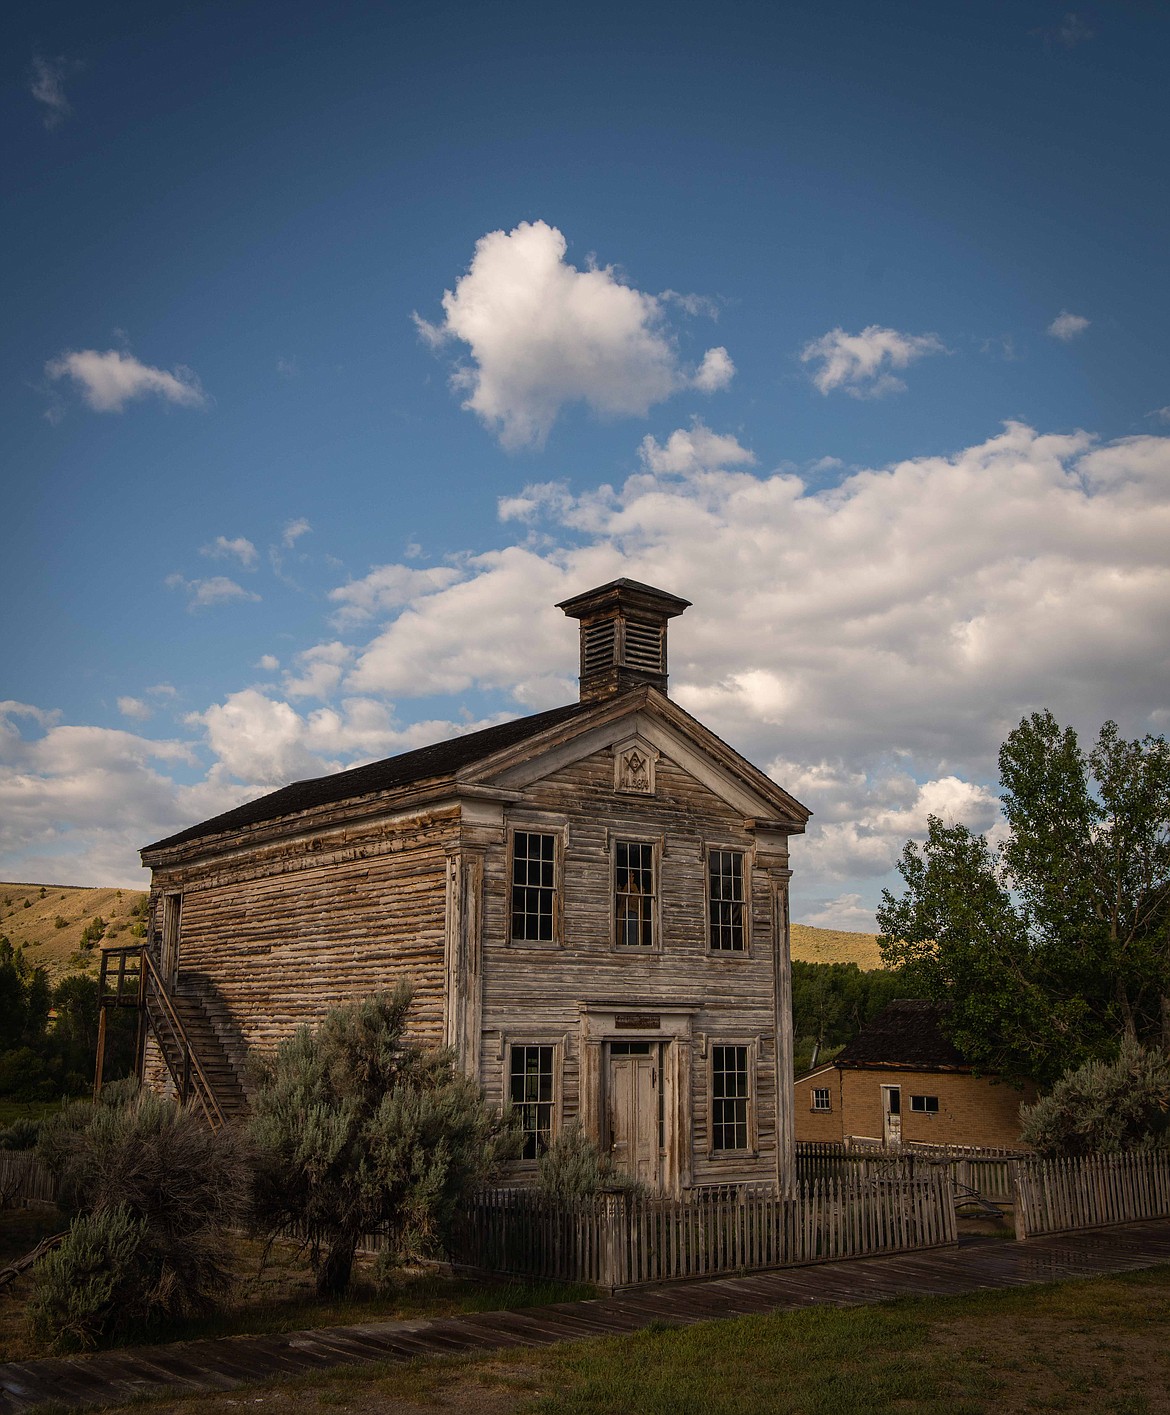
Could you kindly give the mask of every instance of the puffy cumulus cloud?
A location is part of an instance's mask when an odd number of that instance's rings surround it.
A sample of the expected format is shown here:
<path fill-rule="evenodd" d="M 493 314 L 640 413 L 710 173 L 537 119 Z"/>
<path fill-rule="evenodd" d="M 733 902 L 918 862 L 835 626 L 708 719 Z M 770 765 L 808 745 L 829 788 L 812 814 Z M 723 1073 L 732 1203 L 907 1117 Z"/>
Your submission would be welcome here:
<path fill-rule="evenodd" d="M 353 650 L 339 641 L 314 646 L 296 655 L 299 672 L 286 672 L 284 676 L 284 690 L 291 697 L 315 697 L 326 699 L 332 696 L 340 681 L 344 667 L 352 656 Z"/>
<path fill-rule="evenodd" d="M 820 928 L 853 932 L 873 932 L 875 924 L 873 907 L 865 905 L 859 893 L 844 893 L 813 908 L 804 910 L 802 922 Z"/>
<path fill-rule="evenodd" d="M 726 386 L 735 370 L 726 348 L 708 350 L 694 375 L 686 374 L 664 321 L 663 300 L 625 284 L 611 266 L 580 269 L 566 260 L 567 241 L 560 231 L 542 221 L 523 222 L 510 232 L 494 231 L 480 238 L 468 272 L 442 298 L 444 318 L 438 325 L 414 315 L 421 336 L 436 350 L 453 341 L 465 345 L 472 361 L 453 375 L 453 386 L 465 395 L 464 405 L 495 430 L 506 447 L 542 446 L 563 406 L 580 401 L 602 416 L 640 415 L 686 385 L 710 392 Z"/>
<path fill-rule="evenodd" d="M 186 407 L 205 407 L 209 401 L 193 371 L 180 365 L 171 371 L 147 366 L 131 355 L 111 349 L 104 352 L 93 350 L 66 352 L 45 364 L 45 373 L 51 380 L 70 379 L 76 384 L 86 405 L 98 412 L 121 412 L 127 403 L 143 397 L 154 396 L 174 405 Z"/>
<path fill-rule="evenodd" d="M 707 350 L 693 378 L 693 386 L 701 392 L 714 392 L 722 390 L 730 384 L 735 372 L 735 366 L 726 348 L 719 346 Z"/>
<path fill-rule="evenodd" d="M 811 376 L 815 387 L 824 395 L 840 388 L 855 398 L 875 398 L 905 390 L 906 385 L 889 370 L 905 368 L 911 363 L 925 356 L 948 352 L 935 334 L 911 335 L 872 324 L 857 334 L 849 334 L 839 327 L 806 345 L 800 355 L 802 362 L 815 365 Z"/>
<path fill-rule="evenodd" d="M 689 429 L 678 429 L 671 433 L 665 444 L 659 444 L 653 436 L 643 438 L 639 451 L 641 462 L 652 473 L 686 475 L 697 471 L 754 464 L 756 459 L 750 451 L 742 447 L 734 436 L 714 433 L 697 418 Z"/>
<path fill-rule="evenodd" d="M 249 687 L 188 718 L 189 725 L 203 727 L 207 745 L 216 759 L 206 780 L 219 785 L 231 778 L 248 785 L 248 794 L 254 795 L 306 777 L 317 776 L 424 745 L 490 724 L 486 721 L 457 723 L 447 720 L 427 720 L 405 725 L 397 722 L 386 703 L 367 697 L 344 697 L 338 706 L 325 706 L 303 715 L 287 702 Z"/>
<path fill-rule="evenodd" d="M 339 628 L 368 622 L 378 616 L 387 614 L 454 583 L 460 577 L 458 570 L 451 567 L 434 567 L 417 570 L 398 563 L 373 568 L 366 576 L 329 591 L 329 599 L 339 607 L 332 618 Z"/>
<path fill-rule="evenodd" d="M 139 883 L 136 850 L 151 839 L 178 828 L 184 820 L 184 787 L 176 783 L 174 772 L 196 763 L 191 744 L 175 740 L 155 741 L 120 730 L 58 724 L 56 714 L 18 704 L 0 704 L 0 855 L 6 875 L 18 878 L 65 878 L 76 883 Z"/>
<path fill-rule="evenodd" d="M 275 655 L 269 654 L 263 654 L 257 662 L 255 666 L 259 668 L 263 671 L 268 673 L 279 671 L 280 667 L 280 660 Z"/>
<path fill-rule="evenodd" d="M 188 597 L 188 609 L 192 612 L 205 608 L 243 601 L 259 601 L 261 596 L 246 589 L 237 582 L 225 576 L 216 576 L 205 579 L 188 580 L 178 572 L 167 577 L 165 583 L 168 588 L 184 590 Z"/>
<path fill-rule="evenodd" d="M 117 706 L 120 713 L 127 718 L 138 721 L 145 721 L 153 715 L 153 709 L 145 700 L 131 696 L 120 696 L 117 700 Z"/>
<path fill-rule="evenodd" d="M 312 528 L 310 522 L 304 517 L 289 520 L 285 525 L 282 534 L 282 543 L 285 548 L 292 548 L 299 539 L 306 534 L 310 533 Z"/>
<path fill-rule="evenodd" d="M 254 570 L 259 562 L 259 554 L 254 544 L 244 536 L 231 539 L 219 534 L 213 542 L 201 547 L 200 552 L 204 556 L 215 559 L 234 559 L 245 569 Z"/>
<path fill-rule="evenodd" d="M 1090 325 L 1090 320 L 1085 317 L 1063 311 L 1047 326 L 1047 334 L 1064 342 L 1069 342 L 1084 332 Z"/>

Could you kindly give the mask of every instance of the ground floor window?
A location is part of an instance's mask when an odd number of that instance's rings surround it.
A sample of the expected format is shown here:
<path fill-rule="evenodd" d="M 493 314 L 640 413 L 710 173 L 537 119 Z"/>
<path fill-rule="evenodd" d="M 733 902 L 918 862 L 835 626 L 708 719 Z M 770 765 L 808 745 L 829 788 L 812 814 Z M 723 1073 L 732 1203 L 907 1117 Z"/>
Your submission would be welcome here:
<path fill-rule="evenodd" d="M 826 1112 L 831 1111 L 831 1103 L 830 1090 L 827 1088 L 813 1088 L 812 1093 L 812 1110 Z"/>
<path fill-rule="evenodd" d="M 712 1146 L 713 1151 L 744 1150 L 749 1149 L 749 1125 L 748 1121 L 749 1089 L 748 1047 L 743 1045 L 713 1045 L 712 1050 L 712 1083 L 711 1106 Z"/>
<path fill-rule="evenodd" d="M 554 1094 L 553 1045 L 512 1045 L 510 1052 L 510 1098 L 513 1109 L 519 1114 L 523 1138 L 522 1158 L 532 1160 L 544 1152 L 551 1140 Z"/>
<path fill-rule="evenodd" d="M 910 1108 L 912 1113 L 938 1114 L 939 1110 L 939 1097 L 930 1095 L 912 1095 L 910 1097 Z"/>

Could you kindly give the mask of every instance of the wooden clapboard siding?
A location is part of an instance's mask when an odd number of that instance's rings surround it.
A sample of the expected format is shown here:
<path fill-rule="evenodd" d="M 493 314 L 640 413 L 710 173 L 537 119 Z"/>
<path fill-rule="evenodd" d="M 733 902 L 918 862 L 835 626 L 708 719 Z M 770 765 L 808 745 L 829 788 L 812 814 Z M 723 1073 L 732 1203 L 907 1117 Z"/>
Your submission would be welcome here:
<path fill-rule="evenodd" d="M 331 1007 L 408 981 L 416 993 L 412 1022 L 419 1039 L 434 1046 L 443 1041 L 446 852 L 458 835 L 458 812 L 453 808 L 375 826 L 303 836 L 295 840 L 211 858 L 173 869 L 156 868 L 152 885 L 152 924 L 161 928 L 162 897 L 171 892 L 183 894 L 178 988 L 197 987 L 212 994 L 238 1033 L 228 1051 L 273 1046 L 302 1023 L 316 1024 Z"/>

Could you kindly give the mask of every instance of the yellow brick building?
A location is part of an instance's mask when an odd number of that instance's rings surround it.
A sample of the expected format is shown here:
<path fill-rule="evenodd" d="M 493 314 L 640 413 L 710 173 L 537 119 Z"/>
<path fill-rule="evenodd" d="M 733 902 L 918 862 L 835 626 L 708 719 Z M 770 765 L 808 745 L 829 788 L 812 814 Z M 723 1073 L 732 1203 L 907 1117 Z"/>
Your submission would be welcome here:
<path fill-rule="evenodd" d="M 1016 1148 L 1020 1143 L 1019 1107 L 1036 1099 L 1035 1087 L 1018 1089 L 990 1075 L 977 1075 L 941 1030 L 942 1006 L 928 1001 L 894 1001 L 830 1062 L 795 1079 L 795 1140 L 841 1143 L 845 1139 L 874 1139 L 892 1147 L 902 1144 L 928 1144 Z"/>

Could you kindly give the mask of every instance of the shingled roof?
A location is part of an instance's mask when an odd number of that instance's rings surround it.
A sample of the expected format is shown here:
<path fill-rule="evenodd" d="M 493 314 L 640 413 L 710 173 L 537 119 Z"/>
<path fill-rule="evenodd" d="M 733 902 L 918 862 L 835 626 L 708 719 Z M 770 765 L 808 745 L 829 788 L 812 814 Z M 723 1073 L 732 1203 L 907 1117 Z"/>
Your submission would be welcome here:
<path fill-rule="evenodd" d="M 941 1024 L 947 1010 L 945 1004 L 919 1000 L 894 1000 L 834 1058 L 834 1064 L 851 1069 L 878 1067 L 924 1070 L 970 1070 L 969 1064 L 944 1034 Z"/>
<path fill-rule="evenodd" d="M 579 702 L 503 723 L 342 772 L 296 782 L 142 848 L 144 853 L 174 847 L 202 838 L 237 830 L 329 805 L 452 775 L 460 769 L 591 710 L 596 705 Z"/>

